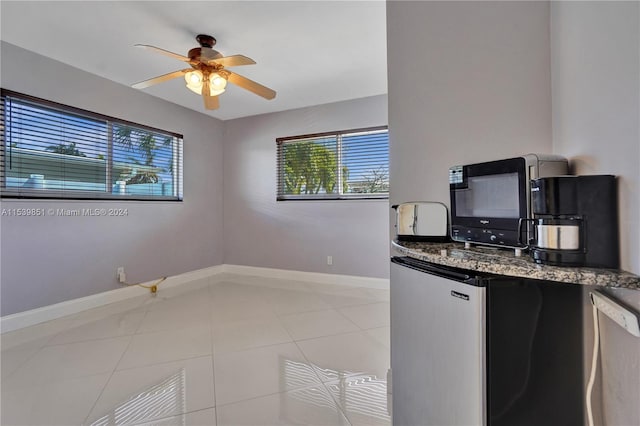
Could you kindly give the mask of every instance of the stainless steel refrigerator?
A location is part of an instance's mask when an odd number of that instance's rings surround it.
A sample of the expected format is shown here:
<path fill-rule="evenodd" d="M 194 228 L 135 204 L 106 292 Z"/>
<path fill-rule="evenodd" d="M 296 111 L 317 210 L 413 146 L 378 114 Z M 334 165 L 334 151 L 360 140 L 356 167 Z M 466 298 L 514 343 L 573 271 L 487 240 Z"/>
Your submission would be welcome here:
<path fill-rule="evenodd" d="M 405 257 L 393 257 L 391 268 L 391 373 L 392 413 L 394 426 L 493 425 L 583 425 L 582 293 L 579 286 L 561 285 L 547 282 L 487 275 L 437 265 Z"/>

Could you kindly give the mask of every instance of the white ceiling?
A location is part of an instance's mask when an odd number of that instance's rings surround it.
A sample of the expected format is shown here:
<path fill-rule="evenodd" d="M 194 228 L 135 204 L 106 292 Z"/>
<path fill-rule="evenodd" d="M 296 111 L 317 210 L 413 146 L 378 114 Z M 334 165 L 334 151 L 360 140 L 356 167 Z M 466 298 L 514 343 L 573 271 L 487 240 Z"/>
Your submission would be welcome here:
<path fill-rule="evenodd" d="M 220 110 L 206 111 L 199 96 L 188 90 L 181 77 L 143 90 L 152 95 L 223 120 L 382 94 L 387 93 L 386 56 L 386 14 L 384 1 L 208 1 L 195 2 L 175 1 L 99 1 L 4 1 L 0 3 L 0 39 L 10 43 L 119 83 L 126 85 L 184 68 L 184 63 L 134 46 L 134 44 L 149 44 L 183 55 L 190 49 L 199 46 L 194 37 L 201 33 L 213 35 L 217 40 L 216 49 L 224 55 L 242 54 L 256 60 L 256 65 L 236 67 L 234 71 L 277 91 L 276 99 L 268 101 L 232 84 L 220 98 Z"/>

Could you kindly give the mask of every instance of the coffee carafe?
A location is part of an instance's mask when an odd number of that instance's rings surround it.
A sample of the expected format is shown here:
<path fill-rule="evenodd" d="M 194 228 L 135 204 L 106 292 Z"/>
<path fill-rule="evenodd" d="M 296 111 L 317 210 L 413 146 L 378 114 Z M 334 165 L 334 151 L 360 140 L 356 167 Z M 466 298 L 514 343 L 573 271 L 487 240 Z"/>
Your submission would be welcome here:
<path fill-rule="evenodd" d="M 536 263 L 563 266 L 579 266 L 603 268 L 619 268 L 618 212 L 616 176 L 610 175 L 586 175 L 584 176 L 560 176 L 535 179 L 531 181 L 533 219 L 529 220 L 529 243 L 530 255 Z"/>

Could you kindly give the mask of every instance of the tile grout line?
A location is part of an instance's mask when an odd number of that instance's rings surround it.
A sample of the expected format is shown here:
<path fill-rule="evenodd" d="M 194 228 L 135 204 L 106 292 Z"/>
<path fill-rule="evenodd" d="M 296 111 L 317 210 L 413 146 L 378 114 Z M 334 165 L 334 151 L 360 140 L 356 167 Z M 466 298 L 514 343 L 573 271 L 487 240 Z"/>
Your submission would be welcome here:
<path fill-rule="evenodd" d="M 52 340 L 58 333 L 54 333 L 51 337 L 48 338 L 44 344 L 34 351 L 34 353 L 27 357 L 19 363 L 17 367 L 6 377 L 4 379 L 0 379 L 0 383 L 8 380 L 15 374 L 25 365 L 39 353 L 45 348 L 47 347 L 48 342 Z M 0 352 L 0 360 L 1 358 L 1 350 Z M 21 345 L 16 345 L 17 348 Z M 14 348 L 10 348 L 9 351 Z"/>
<path fill-rule="evenodd" d="M 309 365 L 320 382 L 321 385 L 322 383 L 322 379 L 318 373 L 316 366 L 316 365 L 311 362 L 298 343 L 298 341 L 294 339 L 293 342 L 298 350 L 302 355 L 302 356 Z M 293 336 L 290 337 L 293 339 Z"/>
<path fill-rule="evenodd" d="M 359 328 L 355 330 L 341 332 L 325 335 L 313 337 L 305 338 L 294 340 L 294 342 L 304 342 L 312 340 L 325 338 L 337 336 L 340 336 L 348 334 L 353 334 L 366 332 L 368 329 L 364 330 Z"/>
<path fill-rule="evenodd" d="M 97 404 L 97 403 L 103 395 L 105 390 L 111 381 L 116 371 L 118 366 L 121 362 L 124 356 L 130 347 L 132 343 L 134 337 L 142 325 L 149 312 L 149 306 L 145 306 L 144 315 L 137 327 L 136 327 L 133 335 L 129 336 L 129 341 L 126 348 L 125 348 L 117 362 L 115 364 L 113 370 L 112 370 L 108 379 L 105 383 L 98 396 L 92 405 L 87 414 L 82 424 L 84 425 L 88 423 L 90 415 L 91 415 Z M 136 307 L 139 308 L 144 305 L 144 301 Z"/>
<path fill-rule="evenodd" d="M 109 375 L 109 377 L 103 386 L 101 390 L 88 412 L 82 424 L 84 425 L 88 423 L 90 416 L 95 408 L 97 403 L 102 396 L 106 388 L 111 381 L 115 372 L 117 371 L 117 367 L 121 361 L 132 342 L 134 336 L 129 336 L 129 341 L 126 347 L 123 351 L 117 362 L 115 364 L 112 371 Z"/>
<path fill-rule="evenodd" d="M 294 343 L 303 359 L 312 370 L 318 382 L 284 391 L 271 393 L 224 404 L 222 406 L 238 403 L 276 394 L 292 392 L 321 385 L 323 391 L 328 392 L 338 411 L 349 424 L 351 423 L 344 410 L 326 385 L 334 380 L 323 382 L 318 369 L 309 359 L 298 343 L 310 340 L 346 334 L 366 333 L 367 329 L 361 327 L 342 313 L 340 309 L 323 300 L 317 291 L 274 287 L 265 287 L 257 285 L 251 287 L 262 288 L 270 291 L 283 290 L 302 293 L 312 295 L 327 305 L 327 308 L 307 310 L 292 313 L 278 314 L 270 305 L 270 311 L 286 334 L 290 338 L 290 342 L 276 343 L 221 353 L 229 353 L 245 351 L 290 343 Z M 113 376 L 118 372 L 177 362 L 181 362 L 191 359 L 202 358 L 208 355 L 199 355 L 183 358 L 134 366 L 118 370 L 126 354 L 131 347 L 135 336 L 165 331 L 163 330 L 140 333 L 144 323 L 159 300 L 154 300 L 148 304 L 144 300 L 133 308 L 142 310 L 145 313 L 132 334 L 128 334 L 50 345 L 48 344 L 65 330 L 54 332 L 41 347 L 39 347 L 29 359 L 36 355 L 46 347 L 99 341 L 117 338 L 129 338 L 128 342 L 114 366 L 111 372 L 104 372 L 109 374 L 107 379 L 84 419 L 84 423 L 88 422 L 93 411 L 97 407 L 97 403 L 103 397 L 106 389 L 114 378 Z M 339 316 L 355 326 L 358 330 L 335 333 L 296 340 L 283 322 L 283 317 L 290 315 L 296 315 L 323 311 L 332 311 L 337 312 Z M 214 324 L 212 313 L 214 309 L 213 302 L 213 296 L 215 285 L 219 283 L 209 276 L 207 285 L 208 305 L 207 325 L 210 342 L 210 350 L 213 386 L 213 406 L 198 409 L 175 414 L 152 420 L 156 421 L 202 411 L 213 408 L 215 413 L 215 421 L 218 422 L 219 415 L 217 408 L 215 357 Z M 372 301 L 366 303 L 342 307 L 347 308 L 389 302 L 379 301 Z M 128 310 L 96 319 L 96 322 L 105 320 L 114 316 L 126 314 Z M 170 296 L 165 300 L 170 300 L 174 297 L 182 295 L 182 293 Z M 359 375 L 354 373 L 345 377 L 350 377 Z M 388 327 L 383 325 L 372 329 Z M 8 377 L 14 375 L 14 370 Z"/>
<path fill-rule="evenodd" d="M 311 365 L 314 372 L 319 379 L 321 384 L 335 402 L 338 409 L 351 426 L 351 421 L 347 415 L 346 412 L 341 405 L 336 399 L 326 384 L 335 381 L 333 380 L 323 382 L 316 369 L 314 364 L 311 363 L 302 349 L 298 344 L 298 341 L 306 341 L 324 337 L 330 337 L 338 335 L 360 333 L 364 335 L 364 337 L 374 340 L 373 338 L 366 333 L 366 329 L 361 328 L 358 324 L 356 324 L 348 318 L 337 308 L 332 308 L 347 320 L 355 325 L 358 329 L 357 331 L 338 333 L 332 335 L 317 337 L 307 339 L 293 340 L 307 362 Z M 345 378 L 356 377 L 363 374 L 355 373 L 354 374 L 346 375 Z M 377 303 L 388 303 L 386 302 L 374 302 Z M 387 326 L 377 327 L 378 328 L 386 327 Z M 357 306 L 363 306 L 362 304 Z"/>
<path fill-rule="evenodd" d="M 54 347 L 67 345 L 84 343 L 89 342 L 97 342 L 116 338 L 131 337 L 135 336 L 135 333 L 129 333 L 125 334 L 105 337 L 91 338 L 83 340 L 67 342 L 57 343 L 47 345 L 47 347 Z"/>
<path fill-rule="evenodd" d="M 348 319 L 352 322 L 362 331 L 385 327 L 389 327 L 389 325 L 385 325 L 372 327 L 362 327 L 355 323 L 355 321 L 351 320 L 347 317 L 347 319 Z M 389 302 L 375 302 L 377 303 L 367 304 L 369 305 L 380 304 L 389 304 Z M 346 317 L 346 315 L 339 310 L 338 311 L 339 313 Z M 357 306 L 353 307 L 358 307 L 367 306 L 367 305 L 361 305 Z M 347 307 L 350 308 L 352 307 Z"/>
<path fill-rule="evenodd" d="M 211 356 L 212 380 L 213 393 L 214 415 L 215 424 L 217 425 L 218 421 L 217 399 L 216 392 L 216 387 L 215 380 L 216 376 L 215 365 L 215 360 L 213 328 L 213 320 L 212 315 L 214 307 L 213 306 L 213 287 L 214 285 L 212 277 L 209 277 L 209 283 L 208 288 L 209 304 L 208 315 L 209 331 L 208 335 L 210 340 Z"/>
<path fill-rule="evenodd" d="M 67 324 L 66 327 L 56 331 L 46 338 L 45 342 L 41 346 L 32 356 L 27 358 L 16 370 L 23 366 L 25 362 L 29 360 L 44 348 L 48 346 L 54 346 L 49 344 L 52 340 L 64 331 L 67 331 Z M 30 327 L 36 327 L 40 325 L 45 325 L 48 323 L 53 323 L 59 321 L 68 321 L 70 324 L 73 323 L 75 314 L 74 314 L 44 322 L 45 323 L 35 324 Z M 23 328 L 7 333 L 7 334 L 16 332 L 19 333 L 24 333 L 27 328 Z M 29 342 L 25 342 L 13 347 L 17 347 Z M 0 342 L 2 337 L 5 334 L 0 334 Z"/>
<path fill-rule="evenodd" d="M 309 366 L 318 381 L 318 384 L 300 387 L 285 391 L 271 393 L 266 395 L 262 395 L 221 405 L 220 407 L 224 407 L 226 405 L 236 404 L 242 402 L 277 394 L 290 392 L 308 388 L 316 387 L 319 385 L 327 392 L 334 402 L 338 411 L 347 421 L 351 426 L 351 423 L 339 404 L 335 400 L 324 384 L 316 369 L 314 364 L 310 361 L 298 344 L 296 340 L 282 321 L 282 315 L 279 315 L 277 312 L 271 311 L 275 314 L 276 318 L 291 340 L 305 361 Z M 219 411 L 216 399 L 216 423 L 218 423 L 219 417 Z M 286 344 L 288 343 L 280 343 L 261 346 L 259 348 Z M 246 351 L 247 350 L 258 349 L 256 348 L 247 348 L 239 351 L 230 351 L 229 353 Z M 294 314 L 284 314 L 287 315 L 296 315 Z M 330 310 L 336 310 L 331 307 Z M 316 311 L 307 311 L 310 312 L 318 312 Z M 216 355 L 213 353 L 212 358 Z"/>
<path fill-rule="evenodd" d="M 150 424 L 154 424 L 157 422 L 162 422 L 162 421 L 176 417 L 184 416 L 195 413 L 212 409 L 215 411 L 215 406 L 211 406 L 209 407 L 202 408 L 195 410 L 190 410 L 178 414 L 145 420 L 143 423 L 128 423 L 124 426 L 147 426 Z M 214 424 L 210 426 L 215 426 Z"/>
<path fill-rule="evenodd" d="M 158 301 L 154 300 L 149 305 L 144 307 L 144 316 L 136 328 L 134 334 L 129 337 L 129 341 L 126 348 L 122 353 L 118 361 L 111 372 L 108 380 L 107 380 L 100 393 L 94 402 L 83 422 L 83 424 L 87 424 L 90 416 L 95 408 L 97 403 L 103 395 L 105 390 L 111 381 L 115 373 L 119 371 L 124 371 L 137 368 L 145 368 L 154 365 L 165 364 L 163 363 L 159 363 L 149 364 L 131 367 L 126 369 L 118 370 L 119 365 L 132 344 L 134 338 L 138 333 L 149 313 L 151 307 Z M 178 360 L 174 360 L 166 362 L 165 363 L 180 361 L 203 357 L 201 356 L 196 356 Z M 144 301 L 136 307 L 139 308 L 145 304 Z"/>
<path fill-rule="evenodd" d="M 350 426 L 352 425 L 351 419 L 347 416 L 346 408 L 343 408 L 341 404 L 328 387 L 326 383 L 322 383 L 322 385 L 328 393 L 336 405 L 338 409 L 343 416 L 347 421 L 349 425 Z M 346 377 L 347 378 L 351 376 Z"/>
<path fill-rule="evenodd" d="M 315 384 L 304 386 L 284 391 L 278 392 L 274 392 L 263 395 L 256 396 L 232 402 L 226 403 L 216 407 L 216 422 L 218 415 L 218 408 L 221 408 L 263 398 L 276 395 L 296 392 L 308 389 L 316 388 L 320 385 Z M 320 386 L 325 390 L 336 404 L 338 410 L 348 422 L 348 426 L 352 425 L 348 418 L 342 409 L 339 403 L 336 402 L 334 397 L 321 381 Z"/>
<path fill-rule="evenodd" d="M 346 316 L 340 309 L 336 309 L 336 312 L 338 312 L 338 314 L 344 318 L 349 322 L 356 326 L 360 331 L 364 331 L 364 329 L 357 324 L 357 323 Z M 362 306 L 361 304 L 360 306 Z"/>
<path fill-rule="evenodd" d="M 133 336 L 141 334 L 148 334 L 152 332 L 140 333 L 138 332 L 146 316 L 149 311 L 148 307 L 141 312 L 143 316 L 138 325 L 133 332 L 120 335 L 92 338 L 87 338 L 82 340 L 57 343 L 51 343 L 54 339 L 63 333 L 78 328 L 95 323 L 104 321 L 117 316 L 131 315 L 141 308 L 145 301 L 142 301 L 141 303 L 125 311 L 113 313 L 79 325 L 59 331 L 47 340 L 46 347 L 53 347 L 57 346 L 87 342 L 91 342 L 121 337 Z M 71 321 L 77 321 L 75 319 Z"/>
<path fill-rule="evenodd" d="M 300 346 L 298 345 L 298 341 L 294 339 L 293 341 L 296 346 L 303 357 L 311 368 L 314 373 L 319 381 L 321 387 L 327 392 L 334 402 L 339 413 L 343 415 L 343 416 L 347 421 L 350 426 L 351 426 L 351 422 L 346 415 L 339 403 L 335 399 L 330 391 L 322 380 L 318 372 L 315 364 L 311 362 Z"/>

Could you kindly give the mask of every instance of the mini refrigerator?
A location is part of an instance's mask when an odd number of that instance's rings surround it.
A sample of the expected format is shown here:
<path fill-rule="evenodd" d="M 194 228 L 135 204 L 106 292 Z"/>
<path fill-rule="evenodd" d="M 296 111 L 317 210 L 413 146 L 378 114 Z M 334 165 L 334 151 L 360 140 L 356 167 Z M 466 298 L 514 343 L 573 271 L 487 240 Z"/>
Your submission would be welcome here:
<path fill-rule="evenodd" d="M 391 374 L 392 414 L 394 426 L 490 425 L 495 426 L 584 425 L 583 405 L 582 292 L 581 286 L 491 275 L 442 266 L 406 257 L 393 257 L 391 261 Z"/>

